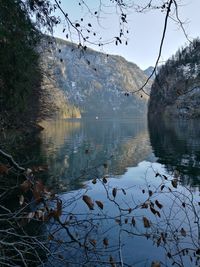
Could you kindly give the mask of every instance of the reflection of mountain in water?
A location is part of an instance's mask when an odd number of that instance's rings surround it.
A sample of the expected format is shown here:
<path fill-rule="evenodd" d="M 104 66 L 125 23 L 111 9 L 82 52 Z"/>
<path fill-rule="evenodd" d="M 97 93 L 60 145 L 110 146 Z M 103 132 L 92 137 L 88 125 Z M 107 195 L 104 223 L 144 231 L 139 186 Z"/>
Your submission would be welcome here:
<path fill-rule="evenodd" d="M 170 121 L 166 120 L 154 121 L 152 118 L 149 122 L 149 130 L 151 143 L 156 157 L 158 157 L 160 163 L 165 164 L 168 171 L 178 170 L 181 174 L 183 183 L 186 184 L 191 183 L 189 184 L 195 185 L 199 183 L 200 177 L 200 125 L 198 120 L 189 120 L 191 121 L 183 120 L 178 120 Z"/>
<path fill-rule="evenodd" d="M 127 167 L 131 166 L 135 166 L 141 161 L 148 158 L 151 153 L 151 149 L 149 145 L 149 140 L 147 130 L 146 122 L 142 120 L 103 121 L 88 120 L 71 122 L 73 121 L 64 121 L 50 122 L 45 125 L 45 129 L 42 133 L 43 147 L 44 153 L 46 154 L 51 176 L 55 178 L 56 177 L 55 183 L 73 186 L 77 185 L 80 181 L 93 178 L 97 175 L 110 174 L 120 175 L 125 173 Z M 108 167 L 102 167 L 105 163 Z"/>

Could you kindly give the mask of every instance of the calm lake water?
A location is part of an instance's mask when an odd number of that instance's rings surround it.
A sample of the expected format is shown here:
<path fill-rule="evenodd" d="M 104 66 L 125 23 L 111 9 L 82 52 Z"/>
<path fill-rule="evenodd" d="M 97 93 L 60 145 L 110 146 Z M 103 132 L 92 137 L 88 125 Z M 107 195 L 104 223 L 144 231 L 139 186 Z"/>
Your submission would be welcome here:
<path fill-rule="evenodd" d="M 59 249 L 61 254 L 60 261 L 53 262 L 58 266 L 69 266 L 64 264 L 65 260 L 72 266 L 151 266 L 152 262 L 159 261 L 162 266 L 199 266 L 195 252 L 199 247 L 199 240 L 197 220 L 199 196 L 200 174 L 200 126 L 199 121 L 152 121 L 148 123 L 146 119 L 108 120 L 84 120 L 70 121 L 66 120 L 42 123 L 46 130 L 41 132 L 40 137 L 41 142 L 37 153 L 49 167 L 46 183 L 57 191 L 62 199 L 64 205 L 62 219 L 76 238 L 84 243 L 87 250 L 72 242 L 64 229 L 59 229 L 59 225 L 52 226 L 58 240 L 60 240 Z M 94 210 L 90 210 L 82 198 L 83 194 L 89 196 L 94 204 Z M 95 201 L 99 201 L 104 205 L 102 210 Z M 57 249 L 52 241 L 52 250 Z M 156 199 L 163 207 L 156 205 Z M 150 226 L 146 223 L 144 218 L 148 219 Z M 177 186 L 172 183 L 175 178 Z M 186 211 L 185 206 L 191 207 Z M 49 261 L 56 261 L 51 257 Z"/>

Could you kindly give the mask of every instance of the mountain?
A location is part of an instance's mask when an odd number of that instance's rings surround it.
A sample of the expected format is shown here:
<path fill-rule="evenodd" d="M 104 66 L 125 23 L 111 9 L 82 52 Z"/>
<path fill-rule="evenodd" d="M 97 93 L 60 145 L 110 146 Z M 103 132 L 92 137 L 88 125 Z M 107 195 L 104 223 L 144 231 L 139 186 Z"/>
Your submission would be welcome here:
<path fill-rule="evenodd" d="M 151 75 L 154 69 L 154 67 L 153 66 L 149 66 L 148 68 L 144 70 L 145 75 L 148 77 Z M 156 69 L 156 74 L 155 72 L 151 78 L 151 80 L 154 80 L 156 76 L 157 75 L 160 68 L 160 66 L 157 66 Z"/>
<path fill-rule="evenodd" d="M 146 115 L 148 98 L 144 93 L 138 92 L 134 93 L 143 85 L 147 77 L 139 67 L 133 63 L 126 61 L 123 57 L 111 55 L 107 55 L 84 47 L 79 47 L 72 43 L 56 38 L 54 42 L 48 40 L 51 44 L 51 48 L 46 49 L 42 56 L 42 67 L 45 73 L 43 82 L 41 98 L 41 116 L 50 115 L 58 115 L 65 118 L 76 117 L 86 117 L 90 116 L 95 117 L 129 117 L 142 116 Z M 47 39 L 45 39 L 42 45 L 47 44 Z M 150 83 L 147 87 L 147 91 L 150 87 Z"/>
<path fill-rule="evenodd" d="M 153 66 L 149 66 L 148 68 L 144 70 L 145 75 L 149 77 L 152 73 L 154 69 L 154 67 Z M 152 78 L 153 80 L 155 77 L 155 75 L 153 75 Z"/>
<path fill-rule="evenodd" d="M 154 115 L 163 114 L 170 117 L 176 117 L 193 118 L 200 117 L 200 39 L 195 39 L 190 45 L 184 48 L 178 50 L 176 54 L 169 59 L 166 64 L 161 67 L 157 76 L 152 85 L 151 90 L 149 106 L 149 116 Z"/>

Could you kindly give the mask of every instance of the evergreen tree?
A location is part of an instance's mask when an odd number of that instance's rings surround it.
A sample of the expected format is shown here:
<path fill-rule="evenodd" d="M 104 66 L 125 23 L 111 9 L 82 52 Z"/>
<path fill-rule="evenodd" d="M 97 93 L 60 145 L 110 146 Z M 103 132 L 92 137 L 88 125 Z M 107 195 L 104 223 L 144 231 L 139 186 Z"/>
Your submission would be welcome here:
<path fill-rule="evenodd" d="M 8 113 L 12 120 L 13 113 L 24 112 L 26 111 L 28 105 L 28 101 L 34 89 L 39 86 L 40 77 L 39 62 L 39 56 L 36 47 L 40 39 L 40 34 L 30 19 L 22 1 L 18 0 L 0 0 L 0 77 L 0 113 L 2 118 Z"/>

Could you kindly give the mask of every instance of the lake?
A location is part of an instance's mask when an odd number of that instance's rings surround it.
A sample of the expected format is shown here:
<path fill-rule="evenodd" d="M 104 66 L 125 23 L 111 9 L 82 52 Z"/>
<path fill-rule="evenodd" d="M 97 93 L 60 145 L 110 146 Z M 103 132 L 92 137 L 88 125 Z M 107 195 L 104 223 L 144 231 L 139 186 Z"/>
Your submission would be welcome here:
<path fill-rule="evenodd" d="M 38 158 L 48 165 L 48 173 L 45 173 L 46 184 L 57 192 L 63 203 L 63 209 L 61 219 L 63 226 L 58 223 L 49 223 L 48 230 L 54 235 L 50 242 L 50 251 L 59 251 L 59 258 L 50 257 L 45 266 L 50 266 L 52 262 L 57 266 L 177 266 L 199 266 L 199 207 L 200 199 L 199 195 L 200 175 L 200 126 L 199 121 L 189 121 L 153 120 L 149 122 L 145 119 L 136 118 L 119 120 L 106 119 L 102 120 L 66 120 L 43 122 L 44 129 L 40 134 L 40 146 L 37 150 Z"/>

